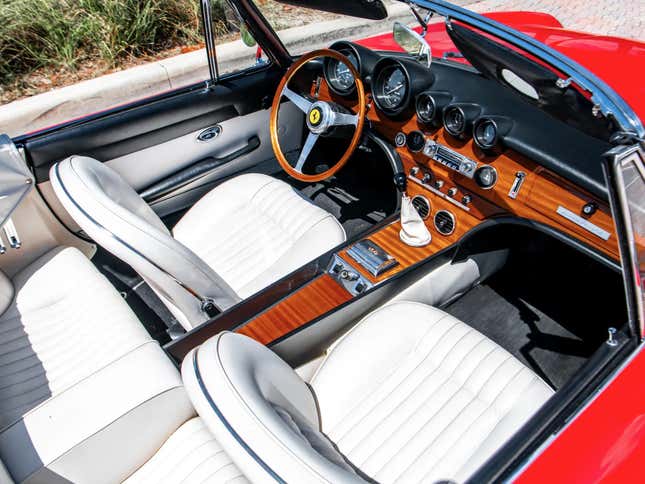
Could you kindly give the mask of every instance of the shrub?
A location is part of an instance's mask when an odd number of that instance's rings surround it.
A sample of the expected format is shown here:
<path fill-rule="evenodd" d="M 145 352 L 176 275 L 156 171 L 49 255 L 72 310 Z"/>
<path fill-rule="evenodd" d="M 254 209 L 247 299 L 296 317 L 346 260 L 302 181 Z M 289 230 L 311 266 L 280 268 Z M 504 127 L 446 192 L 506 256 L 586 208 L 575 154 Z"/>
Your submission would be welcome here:
<path fill-rule="evenodd" d="M 114 66 L 122 59 L 134 56 L 148 55 L 174 46 L 201 41 L 199 0 L 0 0 L 0 84 L 7 84 L 18 76 L 42 67 L 75 69 L 83 62 L 100 59 Z"/>

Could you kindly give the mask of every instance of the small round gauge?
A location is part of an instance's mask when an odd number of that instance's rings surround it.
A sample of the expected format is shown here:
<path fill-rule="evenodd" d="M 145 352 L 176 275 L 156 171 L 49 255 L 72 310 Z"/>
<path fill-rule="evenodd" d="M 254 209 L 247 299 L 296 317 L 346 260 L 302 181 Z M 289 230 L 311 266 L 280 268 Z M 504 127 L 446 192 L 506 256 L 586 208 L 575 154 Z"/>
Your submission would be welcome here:
<path fill-rule="evenodd" d="M 486 190 L 490 189 L 496 184 L 498 176 L 495 168 L 488 165 L 484 165 L 476 170 L 474 176 L 474 180 L 479 187 Z"/>
<path fill-rule="evenodd" d="M 377 107 L 387 114 L 394 115 L 398 114 L 406 107 L 410 93 L 410 83 L 408 75 L 404 67 L 397 61 L 393 61 L 388 59 L 381 69 L 377 64 L 375 78 L 373 86 L 374 99 Z"/>
<path fill-rule="evenodd" d="M 332 89 L 341 94 L 348 94 L 353 90 L 355 82 L 354 76 L 347 65 L 343 62 L 332 58 L 328 58 L 325 71 L 327 80 Z M 359 64 L 357 57 L 352 51 L 347 50 L 340 52 L 346 56 L 353 66 L 357 69 Z"/>
<path fill-rule="evenodd" d="M 426 93 L 421 93 L 417 98 L 416 104 L 416 108 L 417 116 L 421 122 L 426 123 L 432 123 L 435 117 L 436 113 L 436 104 L 434 100 L 430 95 Z"/>
<path fill-rule="evenodd" d="M 412 152 L 419 152 L 424 148 L 426 141 L 425 137 L 423 133 L 415 130 L 416 131 L 412 131 L 407 135 L 406 142 L 408 149 Z"/>
<path fill-rule="evenodd" d="M 473 136 L 476 143 L 481 149 L 488 150 L 494 148 L 497 142 L 498 132 L 496 123 L 491 119 L 484 119 L 476 123 L 474 130 Z"/>
<path fill-rule="evenodd" d="M 462 109 L 456 106 L 451 107 L 447 108 L 444 114 L 444 127 L 451 135 L 459 137 L 464 133 L 466 126 L 466 118 L 464 113 Z"/>

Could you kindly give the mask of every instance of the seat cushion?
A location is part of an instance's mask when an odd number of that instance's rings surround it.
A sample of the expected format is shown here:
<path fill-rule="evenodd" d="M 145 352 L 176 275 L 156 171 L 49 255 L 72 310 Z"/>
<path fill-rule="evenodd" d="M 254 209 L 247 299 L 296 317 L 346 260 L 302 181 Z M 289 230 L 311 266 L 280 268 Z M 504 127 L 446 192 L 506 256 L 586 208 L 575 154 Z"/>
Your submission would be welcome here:
<path fill-rule="evenodd" d="M 187 421 L 174 432 L 154 456 L 124 482 L 128 484 L 141 484 L 210 483 L 217 484 L 221 483 L 240 484 L 249 482 L 224 451 L 207 428 L 201 418 L 196 417 Z"/>
<path fill-rule="evenodd" d="M 123 355 L 152 340 L 127 304 L 85 256 L 74 248 L 58 248 L 47 253 L 17 274 L 13 279 L 14 298 L 0 318 L 0 429 L 7 426 L 50 397 L 59 393 Z"/>
<path fill-rule="evenodd" d="M 444 478 L 463 482 L 525 423 L 552 394 L 553 390 L 508 352 L 466 324 L 438 309 L 415 302 L 398 302 L 377 310 L 352 329 L 329 353 L 311 380 L 319 404 L 322 429 L 352 463 L 378 482 L 433 482 Z"/>
<path fill-rule="evenodd" d="M 245 174 L 231 179 L 215 188 L 192 207 L 173 229 L 174 237 L 194 252 L 210 266 L 243 298 L 253 294 L 346 240 L 344 229 L 333 216 L 304 198 L 288 184 L 268 176 L 260 174 Z"/>

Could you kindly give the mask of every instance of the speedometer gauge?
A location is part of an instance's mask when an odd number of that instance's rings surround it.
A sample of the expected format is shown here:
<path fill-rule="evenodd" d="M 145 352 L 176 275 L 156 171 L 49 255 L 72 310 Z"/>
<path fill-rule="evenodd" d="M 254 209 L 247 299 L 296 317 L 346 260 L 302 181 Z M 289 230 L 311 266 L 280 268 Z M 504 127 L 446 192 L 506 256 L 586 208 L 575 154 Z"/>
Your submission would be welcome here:
<path fill-rule="evenodd" d="M 410 95 L 410 83 L 408 74 L 404 66 L 397 61 L 389 59 L 385 65 L 376 73 L 373 91 L 375 101 L 378 107 L 387 114 L 393 115 L 398 114 L 407 106 Z"/>

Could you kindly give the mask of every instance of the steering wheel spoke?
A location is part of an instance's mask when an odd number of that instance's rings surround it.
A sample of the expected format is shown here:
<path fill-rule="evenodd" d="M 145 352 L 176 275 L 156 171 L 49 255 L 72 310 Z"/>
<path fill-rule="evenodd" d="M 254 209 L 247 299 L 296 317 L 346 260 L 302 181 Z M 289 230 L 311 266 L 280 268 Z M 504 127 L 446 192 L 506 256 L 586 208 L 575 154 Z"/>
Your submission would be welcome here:
<path fill-rule="evenodd" d="M 358 123 L 358 115 L 354 114 L 342 113 L 334 112 L 334 118 L 331 124 L 333 126 L 344 126 L 349 125 L 356 126 Z"/>
<path fill-rule="evenodd" d="M 299 157 L 294 168 L 297 172 L 302 174 L 302 171 L 304 164 L 309 156 L 319 136 L 318 134 L 312 133 L 310 132 L 305 142 Z"/>
<path fill-rule="evenodd" d="M 292 90 L 285 85 L 281 95 L 284 96 L 296 105 L 302 112 L 307 113 L 311 107 L 313 103 L 301 95 Z"/>
<path fill-rule="evenodd" d="M 278 85 L 271 107 L 270 128 L 271 141 L 274 153 L 281 167 L 292 177 L 304 182 L 317 182 L 331 177 L 347 163 L 360 142 L 366 115 L 367 103 L 363 84 L 358 71 L 342 53 L 327 49 L 321 49 L 303 55 L 291 65 Z M 353 76 L 356 90 L 358 104 L 355 109 L 347 110 L 342 101 L 335 102 L 324 92 L 315 99 L 309 97 L 306 92 L 301 94 L 288 87 L 295 74 L 308 62 L 325 57 L 333 58 L 345 64 Z M 288 99 L 304 114 L 305 128 L 308 132 L 296 162 L 287 159 L 280 145 L 278 115 L 284 97 Z M 328 168 L 322 172 L 309 174 L 304 172 L 304 168 L 319 137 L 330 135 L 351 137 L 348 147 L 344 149 L 343 154 L 334 160 L 324 160 Z M 353 134 L 348 130 L 337 130 L 336 134 L 332 133 L 332 127 L 354 126 Z M 287 134 L 296 133 L 292 128 L 288 127 Z"/>

